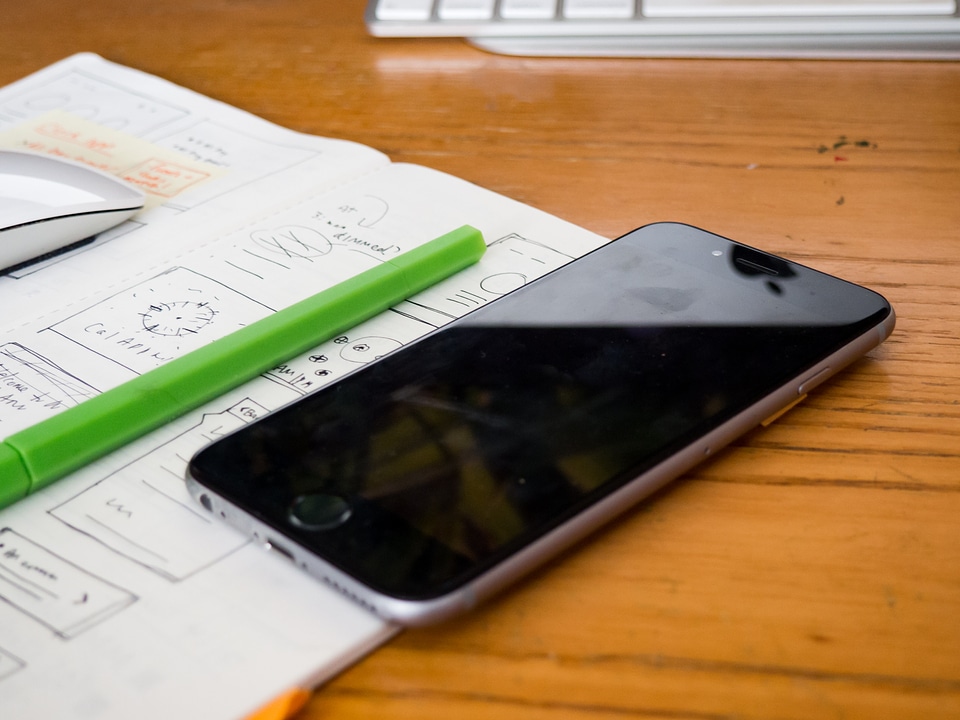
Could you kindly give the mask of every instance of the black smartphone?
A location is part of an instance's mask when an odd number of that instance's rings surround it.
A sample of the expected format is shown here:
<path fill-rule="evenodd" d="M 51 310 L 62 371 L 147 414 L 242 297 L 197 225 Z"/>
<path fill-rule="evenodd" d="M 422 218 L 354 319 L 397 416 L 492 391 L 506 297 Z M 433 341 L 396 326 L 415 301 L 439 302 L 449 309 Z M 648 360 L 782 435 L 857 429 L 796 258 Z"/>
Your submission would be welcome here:
<path fill-rule="evenodd" d="M 321 580 L 391 621 L 418 624 L 439 620 L 472 607 L 782 409 L 884 340 L 894 328 L 894 312 L 886 300 L 873 291 L 688 225 L 664 223 L 642 227 L 201 450 L 189 464 L 188 485 L 201 504 Z"/>

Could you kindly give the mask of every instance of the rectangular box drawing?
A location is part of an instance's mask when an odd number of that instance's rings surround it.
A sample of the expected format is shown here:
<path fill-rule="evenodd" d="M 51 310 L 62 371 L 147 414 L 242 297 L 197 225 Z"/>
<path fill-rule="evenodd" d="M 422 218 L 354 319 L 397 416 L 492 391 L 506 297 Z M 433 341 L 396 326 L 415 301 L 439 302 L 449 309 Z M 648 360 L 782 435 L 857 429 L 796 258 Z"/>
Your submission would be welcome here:
<path fill-rule="evenodd" d="M 198 183 L 208 179 L 211 174 L 200 172 L 194 168 L 184 167 L 168 160 L 161 158 L 151 158 L 134 167 L 130 168 L 123 174 L 122 178 L 139 187 L 165 199 L 171 198 Z"/>
<path fill-rule="evenodd" d="M 5 417 L 19 427 L 39 422 L 61 410 L 74 406 L 97 394 L 97 390 L 82 381 L 49 359 L 17 342 L 8 342 L 0 346 L 0 430 L 4 427 Z"/>
<path fill-rule="evenodd" d="M 205 199 L 226 193 L 259 177 L 263 177 L 318 157 L 317 151 L 270 142 L 209 118 L 201 118 L 186 126 L 182 124 L 154 140 L 157 146 L 174 151 L 199 162 L 230 170 L 215 187 L 210 188 L 199 196 Z"/>
<path fill-rule="evenodd" d="M 397 306 L 396 310 L 422 322 L 438 327 L 522 286 L 528 282 L 562 266 L 573 260 L 572 256 L 516 233 L 510 233 L 490 243 L 487 254 L 474 266 L 463 271 L 454 279 L 431 288 Z"/>
<path fill-rule="evenodd" d="M 0 648 L 0 683 L 6 678 L 11 676 L 18 671 L 26 667 L 26 663 Z"/>
<path fill-rule="evenodd" d="M 108 127 L 133 135 L 142 136 L 188 116 L 187 110 L 160 103 L 156 99 L 136 95 L 127 88 L 118 87 L 102 79 L 74 69 L 44 83 L 11 96 L 4 105 L 5 110 L 20 120 L 32 118 L 55 109 L 59 109 Z"/>
<path fill-rule="evenodd" d="M 172 267 L 159 275 L 117 293 L 53 325 L 51 329 L 78 344 L 138 374 L 143 373 L 232 332 L 269 313 L 269 308 L 210 278 L 184 267 Z"/>
<path fill-rule="evenodd" d="M 289 360 L 266 372 L 264 377 L 304 395 L 334 381 L 355 370 L 360 366 L 391 352 L 429 332 L 432 327 L 418 320 L 391 311 L 387 316 L 375 317 L 343 334 L 322 344 L 309 353 Z"/>
<path fill-rule="evenodd" d="M 200 424 L 125 466 L 66 502 L 50 510 L 50 514 L 74 529 L 96 540 L 115 552 L 176 583 L 245 545 L 247 540 L 200 509 L 186 491 L 184 479 L 187 462 L 203 445 L 265 414 L 268 410 L 248 397 L 223 412 L 203 415 Z"/>
<path fill-rule="evenodd" d="M 135 595 L 86 571 L 8 528 L 3 528 L 0 532 L 0 598 L 21 612 L 54 631 L 60 638 L 69 639 L 125 608 L 137 600 Z"/>

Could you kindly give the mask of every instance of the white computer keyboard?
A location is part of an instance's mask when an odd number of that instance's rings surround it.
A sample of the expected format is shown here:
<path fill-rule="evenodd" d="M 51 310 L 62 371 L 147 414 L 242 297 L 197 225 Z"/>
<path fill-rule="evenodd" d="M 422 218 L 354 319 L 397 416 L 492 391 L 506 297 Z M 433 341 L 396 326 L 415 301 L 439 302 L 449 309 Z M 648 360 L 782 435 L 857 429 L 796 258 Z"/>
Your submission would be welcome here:
<path fill-rule="evenodd" d="M 365 19 L 372 35 L 387 37 L 464 37 L 487 50 L 516 55 L 798 57 L 960 58 L 960 14 L 955 0 L 696 0 L 369 0 Z"/>

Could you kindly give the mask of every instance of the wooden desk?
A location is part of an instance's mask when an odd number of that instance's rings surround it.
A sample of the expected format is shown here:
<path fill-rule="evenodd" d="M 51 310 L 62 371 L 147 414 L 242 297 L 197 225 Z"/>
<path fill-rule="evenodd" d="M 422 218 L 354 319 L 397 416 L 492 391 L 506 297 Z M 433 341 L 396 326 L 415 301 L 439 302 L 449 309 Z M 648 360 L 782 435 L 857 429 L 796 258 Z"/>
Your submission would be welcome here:
<path fill-rule="evenodd" d="M 757 431 L 610 529 L 473 616 L 432 630 L 409 631 L 316 693 L 303 717 L 470 718 L 644 717 L 649 718 L 960 718 L 960 63 L 516 59 L 483 54 L 458 41 L 377 41 L 366 36 L 361 22 L 362 0 L 45 0 L 5 4 L 0 29 L 0 83 L 5 84 L 78 50 L 92 50 L 304 132 L 352 139 L 383 149 L 395 159 L 434 166 L 612 236 L 660 218 L 691 222 L 864 283 L 886 294 L 899 312 L 899 329 L 886 345 L 767 430 Z"/>

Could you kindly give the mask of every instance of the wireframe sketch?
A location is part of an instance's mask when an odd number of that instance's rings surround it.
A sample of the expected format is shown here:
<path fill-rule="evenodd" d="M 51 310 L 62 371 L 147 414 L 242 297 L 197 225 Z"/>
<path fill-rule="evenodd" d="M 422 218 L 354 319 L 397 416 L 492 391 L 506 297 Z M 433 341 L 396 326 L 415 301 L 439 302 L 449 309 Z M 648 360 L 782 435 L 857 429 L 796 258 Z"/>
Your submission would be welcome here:
<path fill-rule="evenodd" d="M 340 355 L 343 359 L 353 363 L 362 364 L 378 359 L 388 353 L 401 347 L 402 343 L 391 338 L 372 336 L 366 336 L 351 340 L 343 344 Z"/>
<path fill-rule="evenodd" d="M 378 358 L 422 336 L 433 329 L 430 325 L 396 312 L 389 312 L 373 318 L 350 331 L 320 345 L 311 352 L 288 361 L 265 373 L 266 378 L 291 389 L 300 394 L 305 394 L 335 380 L 356 369 L 359 365 Z"/>
<path fill-rule="evenodd" d="M 187 463 L 193 454 L 209 442 L 265 414 L 268 410 L 250 398 L 246 398 L 223 412 L 204 414 L 199 424 L 120 469 L 71 499 L 51 510 L 51 515 L 123 556 L 172 581 L 181 580 L 236 550 L 247 542 L 244 537 L 212 519 L 197 506 L 186 490 L 184 480 Z"/>
<path fill-rule="evenodd" d="M 298 226 L 285 226 L 271 230 L 257 230 L 251 233 L 251 238 L 258 249 L 277 256 L 282 259 L 291 259 L 295 258 L 308 259 L 320 257 L 329 253 L 332 247 L 330 241 L 322 234 L 314 228 Z"/>
<path fill-rule="evenodd" d="M 388 201 L 376 195 L 365 194 L 357 197 L 337 200 L 331 206 L 317 209 L 313 212 L 311 219 L 318 223 L 319 230 L 334 245 L 347 248 L 381 260 L 394 256 L 402 252 L 402 248 L 394 243 L 387 243 L 373 239 L 377 236 L 365 232 L 374 228 L 388 215 L 390 208 Z"/>
<path fill-rule="evenodd" d="M 388 214 L 390 207 L 386 200 L 378 196 L 366 194 L 355 198 L 339 202 L 334 210 L 320 211 L 314 216 L 319 219 L 323 219 L 328 227 L 339 230 L 345 230 L 352 226 L 367 228 L 373 228 Z"/>
<path fill-rule="evenodd" d="M 272 369 L 265 374 L 269 379 L 290 387 L 303 395 L 332 381 L 352 370 L 359 364 L 363 364 L 379 358 L 403 345 L 401 341 L 393 338 L 376 336 L 364 336 L 354 339 L 347 335 L 343 335 L 334 339 L 304 359 L 295 358 Z"/>
<path fill-rule="evenodd" d="M 3 528 L 0 532 L 0 598 L 21 612 L 54 631 L 60 638 L 69 639 L 120 611 L 137 600 L 135 595 L 86 571 L 8 528 Z"/>
<path fill-rule="evenodd" d="M 204 186 L 195 193 L 176 197 L 168 206 L 186 209 L 242 186 L 255 179 L 269 175 L 316 157 L 317 151 L 271 141 L 245 132 L 239 128 L 207 118 L 195 118 L 187 127 L 182 126 L 152 137 L 155 144 L 179 153 L 194 160 L 228 170 L 213 183 Z"/>
<path fill-rule="evenodd" d="M 6 432 L 38 422 L 63 409 L 71 407 L 97 394 L 96 390 L 51 360 L 19 343 L 10 342 L 0 345 L 0 427 Z"/>
<path fill-rule="evenodd" d="M 174 267 L 149 280 L 122 291 L 53 325 L 51 329 L 99 355 L 140 374 L 245 326 L 266 314 L 271 309 L 214 280 L 187 268 Z"/>
<path fill-rule="evenodd" d="M 374 262 L 379 263 L 400 253 L 400 245 L 380 238 L 371 230 L 352 223 L 363 219 L 358 216 L 341 217 L 342 203 L 326 203 L 316 198 L 311 198 L 257 223 L 253 229 L 241 229 L 225 236 L 218 246 L 218 256 L 223 265 L 209 271 L 231 287 L 250 289 L 262 302 L 278 307 L 284 307 L 305 297 L 303 291 L 312 288 L 316 291 L 370 268 Z"/>
<path fill-rule="evenodd" d="M 11 95 L 4 106 L 4 110 L 15 118 L 21 120 L 38 116 L 55 109 L 63 110 L 77 116 L 96 122 L 101 125 L 140 136 L 186 117 L 187 111 L 132 92 L 127 88 L 117 86 L 100 78 L 76 69 L 69 69 L 61 76 L 47 80 L 43 85 L 30 87 L 17 94 Z"/>
<path fill-rule="evenodd" d="M 0 648 L 0 683 L 6 678 L 11 676 L 18 671 L 26 667 L 26 663 L 22 660 Z"/>
<path fill-rule="evenodd" d="M 485 256 L 478 264 L 461 272 L 453 280 L 442 283 L 419 294 L 414 298 L 397 306 L 399 312 L 438 327 L 522 286 L 528 282 L 570 262 L 574 257 L 515 233 L 511 233 L 491 243 Z"/>

